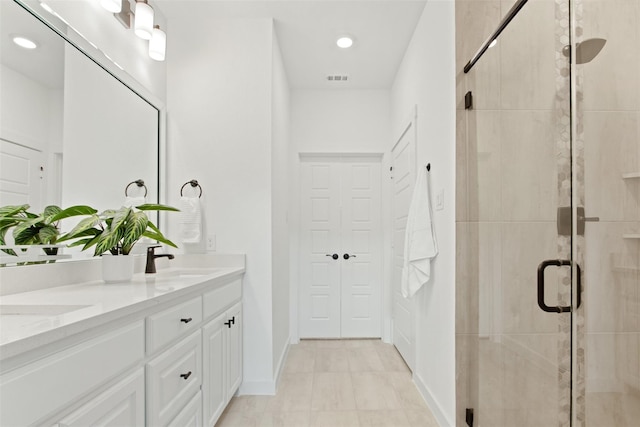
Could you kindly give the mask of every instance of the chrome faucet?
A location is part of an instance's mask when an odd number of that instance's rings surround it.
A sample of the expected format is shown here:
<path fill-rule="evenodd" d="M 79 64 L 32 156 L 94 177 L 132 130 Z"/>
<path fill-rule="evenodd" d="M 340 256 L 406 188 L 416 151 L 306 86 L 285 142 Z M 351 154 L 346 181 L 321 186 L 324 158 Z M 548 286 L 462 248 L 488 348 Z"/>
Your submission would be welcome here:
<path fill-rule="evenodd" d="M 170 259 L 174 259 L 174 254 L 155 254 L 154 250 L 157 248 L 162 247 L 158 245 L 156 246 L 149 246 L 147 249 L 147 253 L 145 273 L 148 274 L 152 274 L 156 273 L 155 258 L 166 257 Z"/>

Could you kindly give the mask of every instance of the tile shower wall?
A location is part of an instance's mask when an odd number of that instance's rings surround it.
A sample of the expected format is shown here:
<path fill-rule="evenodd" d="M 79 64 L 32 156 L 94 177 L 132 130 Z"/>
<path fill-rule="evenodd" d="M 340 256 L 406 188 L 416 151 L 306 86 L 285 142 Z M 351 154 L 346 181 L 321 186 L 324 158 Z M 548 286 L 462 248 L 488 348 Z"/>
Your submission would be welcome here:
<path fill-rule="evenodd" d="M 640 414 L 640 245 L 640 219 L 640 178 L 623 178 L 640 173 L 640 28 L 640 2 L 636 0 L 579 0 L 577 4 L 577 43 L 592 38 L 607 39 L 606 45 L 593 61 L 577 66 L 578 90 L 577 104 L 578 134 L 584 155 L 583 166 L 584 188 L 579 194 L 587 215 L 600 217 L 599 223 L 587 223 L 584 239 L 579 240 L 578 253 L 584 262 L 586 298 L 584 331 L 585 377 L 585 416 L 577 425 L 594 426 L 606 425 L 627 426 L 637 425 Z"/>

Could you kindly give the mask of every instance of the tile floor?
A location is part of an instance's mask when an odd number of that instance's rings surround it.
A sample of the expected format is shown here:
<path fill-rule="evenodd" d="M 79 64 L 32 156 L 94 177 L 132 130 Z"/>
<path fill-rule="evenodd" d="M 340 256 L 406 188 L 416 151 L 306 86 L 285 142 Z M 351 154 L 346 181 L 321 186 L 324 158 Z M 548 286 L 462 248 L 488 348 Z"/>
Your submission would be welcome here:
<path fill-rule="evenodd" d="M 280 386 L 275 396 L 240 396 L 233 399 L 217 423 L 216 427 L 385 427 L 439 427 L 413 383 L 408 368 L 394 347 L 379 340 L 304 340 L 290 347 L 287 361 L 282 374 Z"/>

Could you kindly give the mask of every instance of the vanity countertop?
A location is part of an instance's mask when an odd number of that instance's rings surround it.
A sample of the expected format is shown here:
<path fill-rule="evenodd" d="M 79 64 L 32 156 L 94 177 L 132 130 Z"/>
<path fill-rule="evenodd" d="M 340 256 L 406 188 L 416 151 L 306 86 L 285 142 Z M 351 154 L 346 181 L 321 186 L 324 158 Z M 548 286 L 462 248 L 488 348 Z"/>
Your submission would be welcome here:
<path fill-rule="evenodd" d="M 136 274 L 130 282 L 118 284 L 106 284 L 100 280 L 64 286 L 59 286 L 27 292 L 5 295 L 0 298 L 0 361 L 22 353 L 78 333 L 102 326 L 127 316 L 147 310 L 165 302 L 196 293 L 210 287 L 215 288 L 216 284 L 226 283 L 234 277 L 240 277 L 244 272 L 244 266 L 214 268 L 172 268 L 160 270 L 156 275 Z"/>

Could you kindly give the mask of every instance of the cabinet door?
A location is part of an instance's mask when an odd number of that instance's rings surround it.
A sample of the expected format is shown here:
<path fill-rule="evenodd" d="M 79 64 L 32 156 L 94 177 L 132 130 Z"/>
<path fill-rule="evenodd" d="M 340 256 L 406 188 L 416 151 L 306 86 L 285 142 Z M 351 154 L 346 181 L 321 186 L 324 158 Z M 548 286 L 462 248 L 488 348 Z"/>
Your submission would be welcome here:
<path fill-rule="evenodd" d="M 225 338 L 227 326 L 223 324 L 227 318 L 226 313 L 223 314 L 206 324 L 203 329 L 203 399 L 204 419 L 207 426 L 213 426 L 223 411 L 227 402 L 226 389 L 225 367 L 224 363 L 225 355 Z"/>
<path fill-rule="evenodd" d="M 120 382 L 86 404 L 65 418 L 59 423 L 59 427 L 74 427 L 93 426 L 97 427 L 144 426 L 145 420 L 144 413 L 145 409 L 144 402 L 144 373 L 142 367 Z"/>
<path fill-rule="evenodd" d="M 203 427 L 202 418 L 202 406 L 201 401 L 202 393 L 198 392 L 193 398 L 167 427 Z M 213 424 L 206 424 L 209 426 L 213 426 Z"/>
<path fill-rule="evenodd" d="M 238 388 L 242 380 L 242 315 L 241 304 L 239 303 L 230 308 L 226 313 L 226 322 L 230 320 L 232 321 L 231 327 L 225 326 L 227 337 L 227 402 L 233 395 Z"/>
<path fill-rule="evenodd" d="M 200 389 L 202 377 L 202 348 L 201 333 L 199 329 L 198 331 L 176 344 L 147 364 L 146 378 L 147 388 L 147 424 L 153 426 L 165 426 L 177 415 Z"/>

